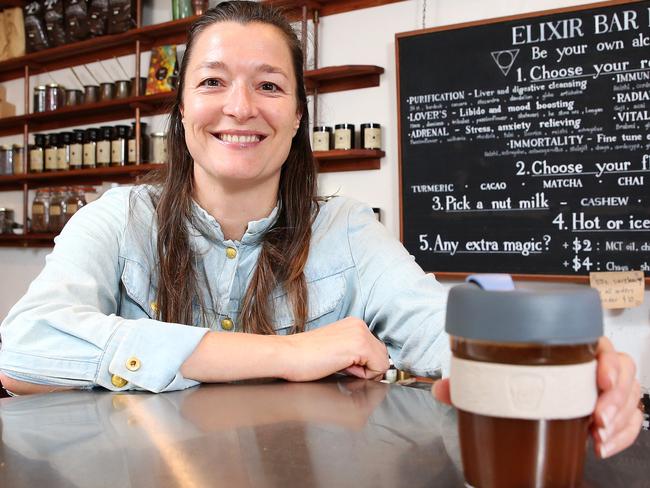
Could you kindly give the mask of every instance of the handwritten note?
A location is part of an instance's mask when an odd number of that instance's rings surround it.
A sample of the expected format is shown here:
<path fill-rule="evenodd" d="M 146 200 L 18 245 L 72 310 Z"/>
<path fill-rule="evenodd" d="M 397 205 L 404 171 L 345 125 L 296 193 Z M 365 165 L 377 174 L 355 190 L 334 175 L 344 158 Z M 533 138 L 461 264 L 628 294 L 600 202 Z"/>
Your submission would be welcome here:
<path fill-rule="evenodd" d="M 643 303 L 644 293 L 644 273 L 641 271 L 630 271 L 626 272 L 594 272 L 590 273 L 590 286 L 598 290 L 600 294 L 602 304 L 604 309 L 630 308 L 638 306 Z"/>

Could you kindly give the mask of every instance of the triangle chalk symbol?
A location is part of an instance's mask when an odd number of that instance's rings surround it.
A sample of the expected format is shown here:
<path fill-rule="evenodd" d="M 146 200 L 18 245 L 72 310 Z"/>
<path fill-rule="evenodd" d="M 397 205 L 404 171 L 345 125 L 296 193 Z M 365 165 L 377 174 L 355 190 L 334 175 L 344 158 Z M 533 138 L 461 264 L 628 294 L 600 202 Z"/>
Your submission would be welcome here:
<path fill-rule="evenodd" d="M 514 62 L 518 55 L 520 50 L 518 49 L 514 49 L 510 50 L 492 51 L 491 55 L 493 59 L 505 77 L 507 76 L 514 63 Z M 502 55 L 509 55 L 509 62 L 500 61 Z"/>

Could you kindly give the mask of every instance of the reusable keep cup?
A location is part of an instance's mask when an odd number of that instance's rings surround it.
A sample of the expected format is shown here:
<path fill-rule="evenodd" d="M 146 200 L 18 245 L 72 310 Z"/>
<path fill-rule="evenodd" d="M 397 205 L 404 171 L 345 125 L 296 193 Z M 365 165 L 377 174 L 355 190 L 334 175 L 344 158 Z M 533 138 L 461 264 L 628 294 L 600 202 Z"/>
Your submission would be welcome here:
<path fill-rule="evenodd" d="M 549 289 L 500 291 L 483 289 L 471 283 L 453 287 L 448 298 L 446 329 L 451 337 L 451 401 L 457 409 L 461 453 L 466 486 L 477 488 L 572 488 L 581 484 L 590 417 L 597 401 L 596 368 L 597 341 L 603 332 L 602 311 L 598 293 L 592 288 L 575 286 L 557 286 Z"/>

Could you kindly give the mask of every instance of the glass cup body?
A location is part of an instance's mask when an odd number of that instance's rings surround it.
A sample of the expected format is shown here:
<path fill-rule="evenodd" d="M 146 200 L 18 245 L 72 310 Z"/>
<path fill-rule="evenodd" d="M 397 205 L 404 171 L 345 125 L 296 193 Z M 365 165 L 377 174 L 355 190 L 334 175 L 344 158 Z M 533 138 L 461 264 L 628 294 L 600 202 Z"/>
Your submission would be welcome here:
<path fill-rule="evenodd" d="M 467 484 L 477 488 L 517 488 L 521 487 L 560 488 L 579 487 L 581 483 L 590 421 L 590 415 L 572 419 L 533 420 L 495 417 L 476 414 L 458 409 L 458 425 L 464 473 Z M 570 345 L 495 343 L 467 339 L 451 336 L 451 349 L 454 356 L 461 359 L 510 365 L 538 366 L 551 365 L 571 365 L 593 361 L 596 355 L 597 343 Z"/>

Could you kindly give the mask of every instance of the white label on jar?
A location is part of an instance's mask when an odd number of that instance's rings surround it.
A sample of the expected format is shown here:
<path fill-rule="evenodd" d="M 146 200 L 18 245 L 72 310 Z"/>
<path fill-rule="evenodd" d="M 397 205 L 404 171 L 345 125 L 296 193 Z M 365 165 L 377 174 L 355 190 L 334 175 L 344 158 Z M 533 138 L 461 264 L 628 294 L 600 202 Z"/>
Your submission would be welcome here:
<path fill-rule="evenodd" d="M 70 146 L 70 164 L 74 166 L 80 166 L 82 163 L 82 159 L 83 149 L 81 144 L 74 144 Z"/>
<path fill-rule="evenodd" d="M 96 156 L 95 149 L 95 144 L 91 143 L 87 143 L 83 145 L 83 165 L 86 166 L 91 165 L 95 165 Z"/>
<path fill-rule="evenodd" d="M 136 148 L 135 139 L 130 139 L 128 142 L 128 162 L 133 163 L 137 162 L 136 161 Z"/>
<path fill-rule="evenodd" d="M 111 141 L 98 141 L 97 144 L 97 156 L 96 163 L 101 164 L 108 165 L 111 161 Z"/>
<path fill-rule="evenodd" d="M 33 171 L 43 171 L 43 149 L 34 149 L 30 151 L 30 169 Z"/>
<path fill-rule="evenodd" d="M 166 139 L 162 137 L 152 137 L 152 163 L 167 163 L 167 152 Z"/>
<path fill-rule="evenodd" d="M 381 128 L 364 128 L 364 148 L 369 149 L 381 149 Z"/>
<path fill-rule="evenodd" d="M 313 151 L 327 151 L 330 149 L 329 138 L 330 132 L 313 132 Z"/>
<path fill-rule="evenodd" d="M 596 361 L 567 365 L 545 365 L 537 366 L 490 363 L 463 359 L 452 356 L 450 372 L 451 401 L 456 408 L 472 413 L 496 417 L 538 420 L 543 419 L 572 419 L 590 415 L 595 407 L 598 393 L 596 382 Z"/>
<path fill-rule="evenodd" d="M 62 170 L 67 170 L 68 168 L 67 162 L 66 159 L 66 147 L 62 147 L 57 149 L 57 169 Z"/>
<path fill-rule="evenodd" d="M 351 131 L 348 129 L 335 129 L 335 149 L 351 149 Z"/>
<path fill-rule="evenodd" d="M 57 148 L 49 148 L 45 150 L 45 168 L 49 170 L 57 170 Z"/>

